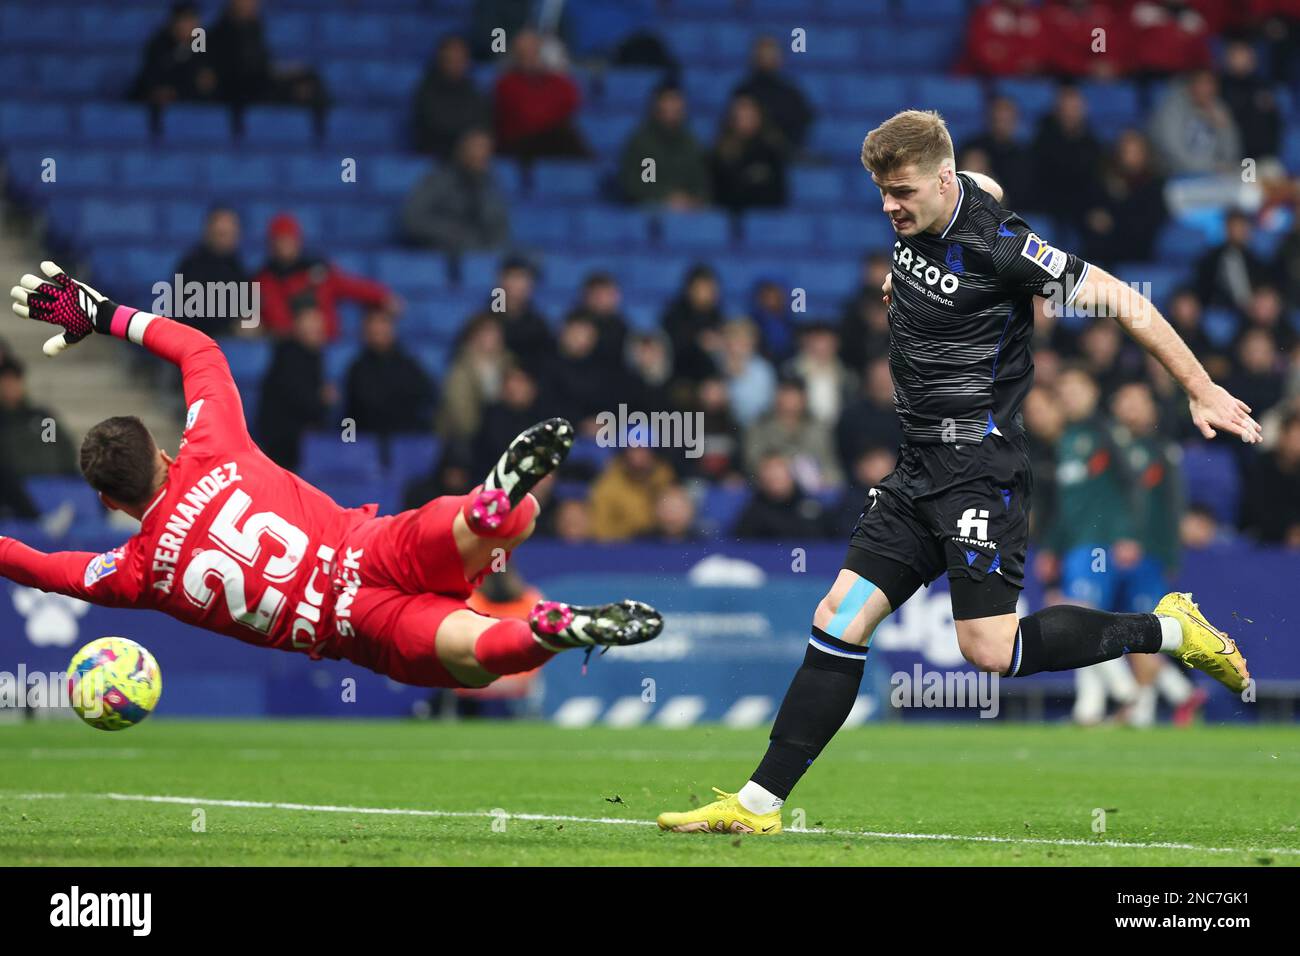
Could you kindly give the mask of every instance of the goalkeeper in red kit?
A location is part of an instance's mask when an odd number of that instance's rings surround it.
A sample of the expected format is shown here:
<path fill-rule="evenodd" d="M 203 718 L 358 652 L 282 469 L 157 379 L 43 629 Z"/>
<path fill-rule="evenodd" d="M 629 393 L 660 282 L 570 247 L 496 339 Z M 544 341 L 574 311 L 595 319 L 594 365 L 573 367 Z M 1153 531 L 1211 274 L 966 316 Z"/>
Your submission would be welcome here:
<path fill-rule="evenodd" d="M 507 555 L 532 533 L 539 505 L 529 490 L 561 463 L 575 436 L 569 421 L 551 418 L 517 436 L 485 481 L 468 495 L 442 497 L 398 515 L 376 516 L 377 504 L 348 509 L 262 454 L 247 431 L 240 397 L 219 344 L 205 334 L 175 321 L 114 303 L 46 261 L 43 278 L 27 274 L 11 292 L 18 315 L 62 328 L 43 348 L 51 357 L 94 332 L 124 338 L 181 367 L 188 412 L 176 458 L 161 449 L 137 417 L 111 417 L 90 429 L 80 449 L 80 469 L 105 506 L 137 517 L 142 527 L 124 545 L 108 553 L 41 553 L 13 539 L 0 537 L 0 574 L 18 583 L 107 606 L 158 610 L 189 624 L 265 647 L 351 661 L 404 683 L 431 687 L 482 687 L 504 675 L 532 670 L 566 648 L 629 645 L 651 640 L 662 631 L 662 618 L 651 606 L 631 600 L 590 607 L 542 600 L 527 620 L 496 620 L 469 609 L 465 601 L 499 555 Z"/>

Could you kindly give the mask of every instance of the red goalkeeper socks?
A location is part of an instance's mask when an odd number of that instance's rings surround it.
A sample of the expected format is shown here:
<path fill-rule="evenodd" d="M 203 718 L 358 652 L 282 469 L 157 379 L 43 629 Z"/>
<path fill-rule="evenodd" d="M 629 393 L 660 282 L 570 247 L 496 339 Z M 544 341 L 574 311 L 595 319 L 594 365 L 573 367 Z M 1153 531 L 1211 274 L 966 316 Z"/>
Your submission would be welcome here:
<path fill-rule="evenodd" d="M 517 619 L 500 620 L 482 633 L 475 643 L 474 654 L 479 664 L 488 672 L 498 676 L 526 672 L 544 664 L 554 657 L 556 652 L 541 645 L 534 636 L 528 623 Z"/>

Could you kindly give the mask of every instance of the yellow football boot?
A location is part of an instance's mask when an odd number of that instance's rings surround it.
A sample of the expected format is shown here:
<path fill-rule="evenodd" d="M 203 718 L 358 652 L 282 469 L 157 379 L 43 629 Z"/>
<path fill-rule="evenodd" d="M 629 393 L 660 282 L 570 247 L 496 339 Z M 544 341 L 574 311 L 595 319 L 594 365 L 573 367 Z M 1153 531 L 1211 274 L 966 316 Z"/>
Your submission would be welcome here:
<path fill-rule="evenodd" d="M 1207 621 L 1193 601 L 1191 593 L 1173 592 L 1164 596 L 1154 610 L 1155 615 L 1173 618 L 1180 623 L 1184 642 L 1172 655 L 1187 665 L 1207 673 L 1236 693 L 1245 689 L 1250 679 L 1246 661 L 1233 641 Z"/>
<path fill-rule="evenodd" d="M 781 832 L 781 814 L 779 809 L 768 814 L 753 814 L 740 804 L 737 794 L 726 792 L 715 787 L 714 791 L 720 799 L 693 810 L 679 813 L 667 812 L 659 815 L 657 822 L 660 829 L 682 833 L 707 832 L 730 834 L 774 835 Z"/>

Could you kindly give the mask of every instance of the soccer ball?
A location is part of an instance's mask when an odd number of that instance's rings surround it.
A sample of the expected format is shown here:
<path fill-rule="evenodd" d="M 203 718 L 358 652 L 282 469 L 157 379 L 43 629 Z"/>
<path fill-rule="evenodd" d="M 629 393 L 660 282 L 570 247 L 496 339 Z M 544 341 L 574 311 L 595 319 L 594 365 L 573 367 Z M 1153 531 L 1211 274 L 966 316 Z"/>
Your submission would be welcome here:
<path fill-rule="evenodd" d="M 156 708 L 161 692 L 161 676 L 157 662 L 147 649 L 135 642 L 121 637 L 104 637 L 85 645 L 73 658 L 68 669 L 68 689 L 72 707 L 85 722 L 101 730 L 115 731 L 132 727 L 146 718 Z"/>

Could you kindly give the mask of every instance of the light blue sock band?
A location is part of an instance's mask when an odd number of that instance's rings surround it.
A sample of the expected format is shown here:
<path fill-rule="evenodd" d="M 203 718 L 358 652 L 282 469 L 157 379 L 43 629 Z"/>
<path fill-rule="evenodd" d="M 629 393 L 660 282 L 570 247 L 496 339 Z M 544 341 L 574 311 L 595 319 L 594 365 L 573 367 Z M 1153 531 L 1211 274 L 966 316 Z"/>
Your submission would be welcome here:
<path fill-rule="evenodd" d="M 863 578 L 859 578 L 851 587 L 841 602 L 837 611 L 825 629 L 831 636 L 841 639 L 848 626 L 864 606 L 869 598 L 877 589 L 872 583 Z"/>

